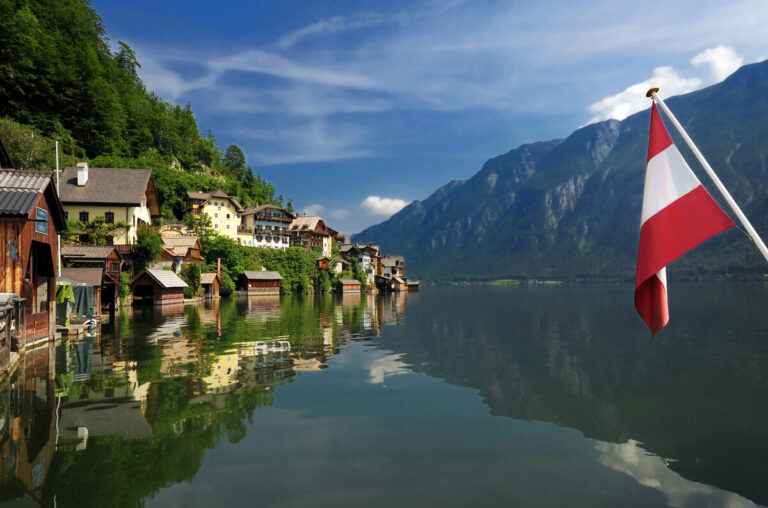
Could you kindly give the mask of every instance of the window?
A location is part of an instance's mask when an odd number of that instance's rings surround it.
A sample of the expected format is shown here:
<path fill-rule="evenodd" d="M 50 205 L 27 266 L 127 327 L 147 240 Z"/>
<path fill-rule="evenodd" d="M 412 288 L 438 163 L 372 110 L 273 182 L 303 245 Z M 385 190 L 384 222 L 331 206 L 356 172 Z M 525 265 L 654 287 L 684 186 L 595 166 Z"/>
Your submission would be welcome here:
<path fill-rule="evenodd" d="M 114 262 L 110 263 L 110 271 L 113 272 L 118 272 L 119 270 L 119 263 L 117 262 Z"/>
<path fill-rule="evenodd" d="M 230 229 L 230 224 L 227 224 L 226 227 L 228 229 Z"/>
<path fill-rule="evenodd" d="M 226 214 L 226 219 L 230 219 L 231 217 L 229 213 Z"/>
<path fill-rule="evenodd" d="M 105 223 L 112 224 L 114 224 L 114 212 L 106 212 L 105 215 Z"/>
<path fill-rule="evenodd" d="M 215 219 L 216 218 L 218 218 L 218 214 L 216 211 L 214 214 Z"/>
<path fill-rule="evenodd" d="M 219 225 L 217 222 L 214 226 L 217 230 L 219 226 Z"/>
<path fill-rule="evenodd" d="M 36 215 L 35 232 L 48 235 L 48 212 L 44 209 L 36 207 Z"/>
<path fill-rule="evenodd" d="M 81 211 L 79 214 L 79 218 L 80 222 L 84 222 L 84 223 L 89 221 L 89 212 Z"/>

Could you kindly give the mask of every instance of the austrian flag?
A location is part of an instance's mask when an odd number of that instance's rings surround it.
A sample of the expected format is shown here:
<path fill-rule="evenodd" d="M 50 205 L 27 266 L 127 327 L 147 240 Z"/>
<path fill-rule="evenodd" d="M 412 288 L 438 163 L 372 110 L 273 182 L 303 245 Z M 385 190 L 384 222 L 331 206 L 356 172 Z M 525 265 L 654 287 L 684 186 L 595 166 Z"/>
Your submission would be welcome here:
<path fill-rule="evenodd" d="M 649 327 L 653 336 L 668 323 L 666 265 L 711 237 L 735 225 L 713 199 L 690 169 L 673 143 L 663 124 L 654 102 L 652 107 L 647 167 L 643 200 L 635 294 L 634 298 L 637 311 Z"/>

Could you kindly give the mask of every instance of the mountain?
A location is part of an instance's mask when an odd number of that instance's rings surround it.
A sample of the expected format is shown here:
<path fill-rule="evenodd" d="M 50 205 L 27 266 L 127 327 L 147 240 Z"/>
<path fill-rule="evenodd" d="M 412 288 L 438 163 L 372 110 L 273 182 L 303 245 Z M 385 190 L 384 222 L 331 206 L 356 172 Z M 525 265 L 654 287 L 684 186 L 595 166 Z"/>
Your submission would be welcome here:
<path fill-rule="evenodd" d="M 448 183 L 425 200 L 413 202 L 386 221 L 353 236 L 354 241 L 376 243 L 385 253 L 405 255 L 407 275 L 434 281 L 499 279 L 517 277 L 571 279 L 608 279 L 633 280 L 647 151 L 650 108 L 620 121 L 610 120 L 585 126 L 564 139 L 526 144 L 487 161 L 471 179 Z M 743 67 L 719 84 L 666 101 L 759 232 L 768 233 L 768 63 L 764 62 Z M 735 228 L 712 239 L 674 263 L 669 275 L 673 279 L 756 277 L 767 271 L 762 258 L 743 232 Z M 701 181 L 729 213 L 711 183 L 669 121 L 665 121 L 671 136 Z"/>

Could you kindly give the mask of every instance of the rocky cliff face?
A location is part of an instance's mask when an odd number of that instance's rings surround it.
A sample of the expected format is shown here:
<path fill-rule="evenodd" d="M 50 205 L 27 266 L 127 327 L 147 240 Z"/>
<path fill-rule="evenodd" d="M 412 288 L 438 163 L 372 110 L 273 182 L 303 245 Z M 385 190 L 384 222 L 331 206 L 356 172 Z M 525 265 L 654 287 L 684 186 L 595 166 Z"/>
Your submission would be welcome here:
<path fill-rule="evenodd" d="M 632 279 L 645 171 L 649 114 L 647 109 L 620 122 L 611 120 L 583 127 L 564 139 L 524 145 L 487 161 L 479 172 L 467 181 L 454 181 L 442 187 L 424 201 L 415 201 L 386 221 L 353 236 L 355 241 L 378 243 L 385 252 L 406 255 L 408 275 L 434 280 L 482 279 L 524 276 L 528 277 Z M 768 62 L 746 66 L 718 85 L 667 101 L 726 184 L 749 213 L 758 231 L 768 231 L 768 166 L 766 159 L 768 132 Z M 731 231 L 711 241 L 680 261 L 676 276 L 696 277 L 756 275 L 764 266 L 738 231 Z M 705 186 L 712 187 L 671 127 L 667 128 Z"/>

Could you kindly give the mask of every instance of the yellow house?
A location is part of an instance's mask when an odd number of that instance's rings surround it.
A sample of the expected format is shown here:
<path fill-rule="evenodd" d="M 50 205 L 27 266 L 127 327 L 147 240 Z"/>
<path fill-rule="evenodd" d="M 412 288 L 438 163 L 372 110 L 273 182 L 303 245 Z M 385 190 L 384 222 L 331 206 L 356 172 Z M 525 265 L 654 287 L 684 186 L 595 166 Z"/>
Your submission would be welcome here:
<path fill-rule="evenodd" d="M 238 226 L 240 222 L 243 209 L 239 202 L 234 198 L 229 196 L 221 190 L 217 190 L 208 193 L 198 192 L 187 192 L 187 211 L 195 215 L 199 215 L 203 213 L 209 216 L 211 220 L 211 228 L 219 234 L 230 238 L 236 241 L 238 240 Z"/>
<path fill-rule="evenodd" d="M 78 163 L 76 168 L 65 168 L 60 183 L 60 196 L 67 219 L 74 219 L 89 223 L 98 217 L 103 217 L 107 223 L 125 222 L 129 228 L 119 228 L 110 233 L 108 244 L 134 244 L 137 237 L 137 229 L 141 224 L 150 225 L 152 218 L 160 216 L 160 210 L 151 170 L 146 169 L 89 168 L 87 163 Z"/>

